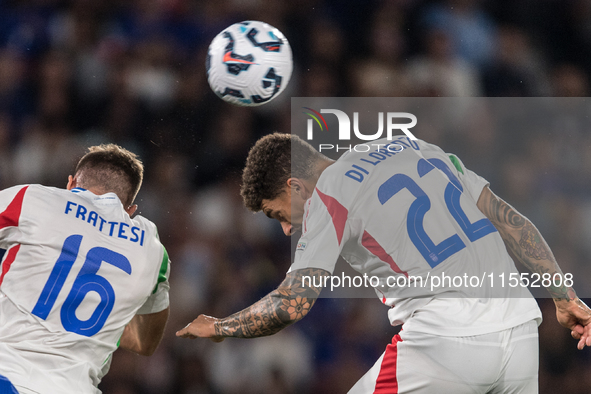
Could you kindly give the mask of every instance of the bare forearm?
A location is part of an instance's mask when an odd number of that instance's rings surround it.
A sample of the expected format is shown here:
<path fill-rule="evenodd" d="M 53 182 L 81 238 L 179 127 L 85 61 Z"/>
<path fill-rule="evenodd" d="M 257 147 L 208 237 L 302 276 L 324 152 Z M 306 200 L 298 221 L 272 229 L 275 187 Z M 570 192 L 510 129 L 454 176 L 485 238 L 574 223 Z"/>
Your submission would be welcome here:
<path fill-rule="evenodd" d="M 124 332 L 121 338 L 120 347 L 134 352 L 139 354 L 148 356 L 154 353 L 162 338 L 168 317 L 169 313 L 168 308 L 160 312 L 143 315 L 136 315 L 125 328 Z"/>
<path fill-rule="evenodd" d="M 303 277 L 310 277 L 328 275 L 328 271 L 313 269 L 302 269 L 288 274 L 286 278 L 278 288 L 251 306 L 226 318 L 217 320 L 214 325 L 216 336 L 225 337 L 232 337 L 251 338 L 271 335 L 276 333 L 291 324 L 303 318 L 314 304 L 321 290 L 322 289 L 310 286 L 303 286 Z"/>
<path fill-rule="evenodd" d="M 120 339 L 119 347 L 136 353 L 141 354 L 141 345 L 138 332 L 139 328 L 137 324 L 136 315 L 132 320 L 125 328 L 123 334 Z"/>
<path fill-rule="evenodd" d="M 563 274 L 555 258 L 543 237 L 534 225 L 525 217 L 518 212 L 511 206 L 491 192 L 483 193 L 478 202 L 478 206 L 497 228 L 507 247 L 511 251 L 515 258 L 532 272 L 542 275 L 548 273 L 552 279 L 556 273 L 563 278 Z M 550 286 L 546 288 L 555 300 L 573 300 L 576 296 L 572 288 L 563 285 L 559 287 Z M 555 281 L 551 281 L 553 285 Z M 564 280 L 559 282 L 564 283 Z"/>
<path fill-rule="evenodd" d="M 215 324 L 215 330 L 216 336 L 230 337 L 251 338 L 272 335 L 293 323 L 280 307 L 281 298 L 277 291 L 272 292 L 251 306 L 226 318 L 218 320 Z"/>

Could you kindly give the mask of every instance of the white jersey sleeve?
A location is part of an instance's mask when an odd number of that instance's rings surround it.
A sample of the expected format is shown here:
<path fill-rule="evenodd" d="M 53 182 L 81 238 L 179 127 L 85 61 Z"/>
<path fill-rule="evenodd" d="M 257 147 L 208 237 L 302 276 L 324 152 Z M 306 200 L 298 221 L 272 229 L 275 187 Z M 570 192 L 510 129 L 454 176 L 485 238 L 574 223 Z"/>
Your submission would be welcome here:
<path fill-rule="evenodd" d="M 167 251 L 164 248 L 164 254 L 158 276 L 157 284 L 151 294 L 143 305 L 138 311 L 137 314 L 147 314 L 160 312 L 169 306 L 169 291 L 170 287 L 168 278 L 170 273 L 170 263 Z"/>

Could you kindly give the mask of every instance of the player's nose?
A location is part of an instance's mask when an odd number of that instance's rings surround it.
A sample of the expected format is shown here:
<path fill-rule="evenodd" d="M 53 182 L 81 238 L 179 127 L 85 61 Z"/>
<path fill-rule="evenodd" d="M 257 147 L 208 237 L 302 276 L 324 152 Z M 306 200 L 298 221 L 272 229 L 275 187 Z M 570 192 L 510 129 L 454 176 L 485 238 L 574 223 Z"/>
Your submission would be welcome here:
<path fill-rule="evenodd" d="M 291 224 L 287 223 L 281 223 L 281 225 L 285 235 L 287 236 L 291 236 L 293 231 L 293 227 Z"/>

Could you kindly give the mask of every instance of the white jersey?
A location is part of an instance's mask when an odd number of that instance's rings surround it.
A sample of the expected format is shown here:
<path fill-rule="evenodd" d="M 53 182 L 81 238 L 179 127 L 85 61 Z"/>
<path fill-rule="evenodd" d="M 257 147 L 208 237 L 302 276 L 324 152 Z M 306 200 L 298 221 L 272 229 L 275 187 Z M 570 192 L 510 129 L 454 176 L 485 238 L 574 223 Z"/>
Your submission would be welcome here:
<path fill-rule="evenodd" d="M 37 185 L 22 185 L 0 191 L 0 248 L 6 249 L 0 272 L 0 374 L 6 377 L 16 386 L 40 393 L 101 393 L 96 386 L 109 367 L 112 353 L 116 350 L 124 328 L 135 315 L 159 312 L 168 307 L 168 289 L 169 261 L 165 250 L 158 238 L 156 225 L 139 215 L 131 219 L 114 193 L 99 195 L 78 188 L 71 191 Z"/>
<path fill-rule="evenodd" d="M 347 152 L 321 174 L 311 198 L 306 202 L 301 235 L 290 271 L 305 268 L 321 268 L 332 273 L 340 254 L 354 269 L 370 278 L 380 299 L 390 307 L 389 318 L 393 325 L 405 324 L 406 329 L 441 335 L 456 336 L 476 335 L 508 329 L 533 319 L 541 323 L 541 314 L 535 301 L 527 289 L 520 286 L 510 287 L 507 281 L 511 273 L 518 272 L 497 230 L 478 208 L 476 203 L 487 181 L 465 168 L 457 157 L 445 153 L 438 147 L 423 141 L 400 137 L 392 141 L 380 140 L 372 143 L 372 150 L 367 152 Z"/>

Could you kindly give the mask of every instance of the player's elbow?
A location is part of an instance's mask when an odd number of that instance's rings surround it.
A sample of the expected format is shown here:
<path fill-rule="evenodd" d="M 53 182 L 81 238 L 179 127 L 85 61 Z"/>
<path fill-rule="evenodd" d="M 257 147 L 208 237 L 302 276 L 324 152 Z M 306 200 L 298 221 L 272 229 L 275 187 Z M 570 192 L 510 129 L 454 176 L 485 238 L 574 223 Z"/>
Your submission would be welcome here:
<path fill-rule="evenodd" d="M 157 349 L 158 345 L 148 345 L 140 343 L 137 341 L 134 343 L 121 343 L 120 348 L 130 351 L 139 355 L 146 356 L 151 356 Z"/>
<path fill-rule="evenodd" d="M 128 346 L 124 348 L 135 353 L 139 355 L 146 356 L 150 356 L 154 354 L 157 349 L 159 345 L 160 341 L 143 341 L 145 342 L 138 341 L 132 346 Z"/>
<path fill-rule="evenodd" d="M 159 343 L 148 346 L 146 346 L 139 351 L 137 353 L 143 356 L 152 356 L 156 351 L 158 347 L 158 344 Z"/>

